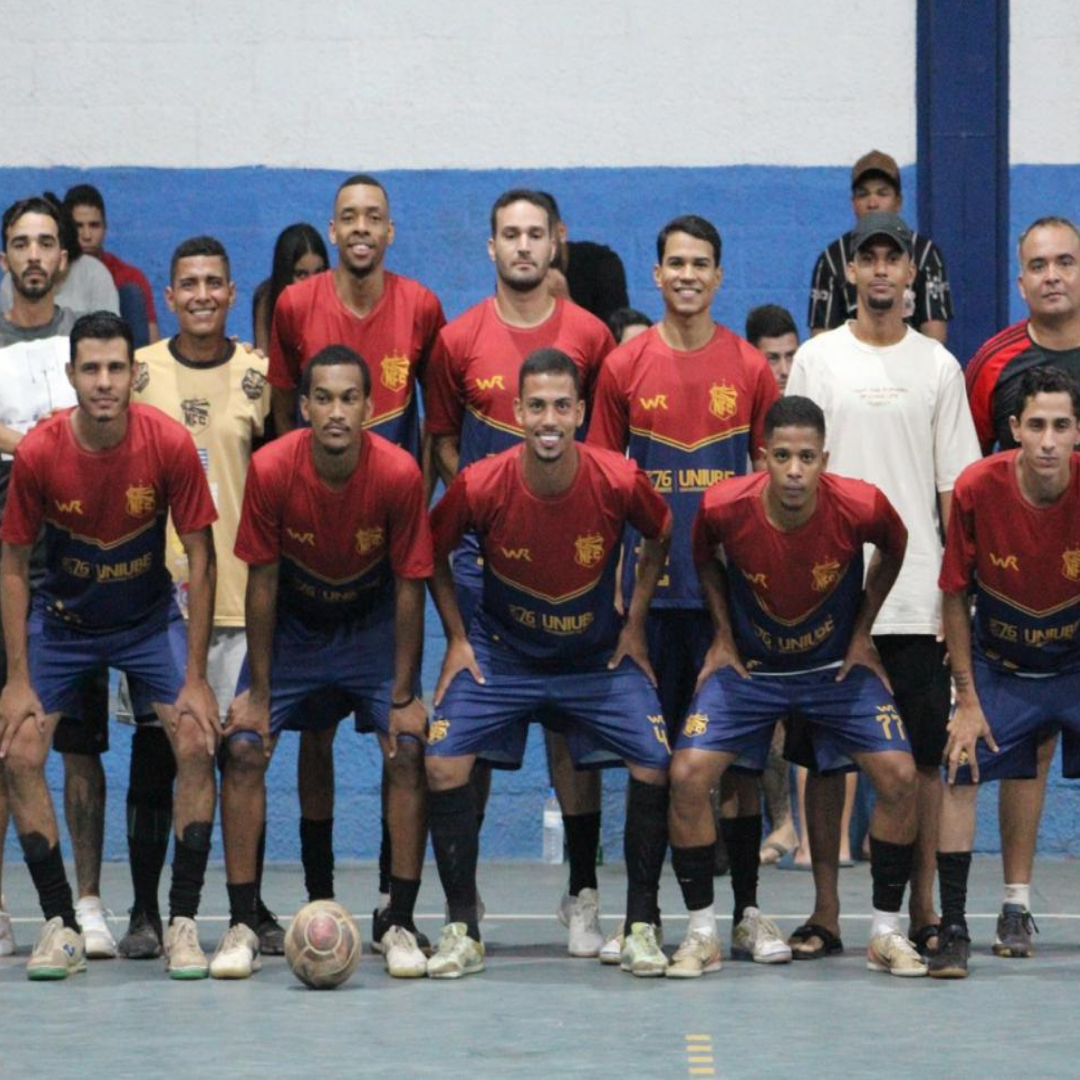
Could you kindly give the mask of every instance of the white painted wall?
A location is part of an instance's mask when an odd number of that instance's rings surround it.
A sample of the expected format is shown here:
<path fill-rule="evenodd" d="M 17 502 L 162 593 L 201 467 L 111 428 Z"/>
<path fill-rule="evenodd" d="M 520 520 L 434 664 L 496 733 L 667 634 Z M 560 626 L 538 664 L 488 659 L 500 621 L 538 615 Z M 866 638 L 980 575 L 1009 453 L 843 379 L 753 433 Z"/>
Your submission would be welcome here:
<path fill-rule="evenodd" d="M 903 165 L 915 159 L 915 2 L 866 0 L 685 0 L 680 5 L 633 0 L 299 0 L 0 0 L 0 95 L 4 116 L 0 166 L 105 165 L 216 167 L 247 165 L 392 168 L 778 164 L 847 165 L 872 145 L 888 149 Z"/>

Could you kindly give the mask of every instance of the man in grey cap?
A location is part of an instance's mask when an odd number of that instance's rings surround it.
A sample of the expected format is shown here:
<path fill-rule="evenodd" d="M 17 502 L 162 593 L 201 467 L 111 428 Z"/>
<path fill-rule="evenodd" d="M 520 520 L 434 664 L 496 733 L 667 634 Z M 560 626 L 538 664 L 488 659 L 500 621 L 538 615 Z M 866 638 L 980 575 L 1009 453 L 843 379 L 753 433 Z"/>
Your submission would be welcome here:
<path fill-rule="evenodd" d="M 932 949 L 938 932 L 933 892 L 937 827 L 941 801 L 940 769 L 949 711 L 949 678 L 939 634 L 941 613 L 936 582 L 942 556 L 941 527 L 948 522 L 953 484 L 963 468 L 980 457 L 960 366 L 943 345 L 905 324 L 905 294 L 916 278 L 913 233 L 895 212 L 863 214 L 848 239 L 847 281 L 856 293 L 855 318 L 804 343 L 797 353 L 785 393 L 804 395 L 817 402 L 826 414 L 830 471 L 871 482 L 886 494 L 908 528 L 909 538 L 903 569 L 873 625 L 873 639 L 889 677 L 918 772 L 918 835 L 915 845 L 888 844 L 870 835 L 877 865 L 895 864 L 897 880 L 912 863 L 909 936 L 926 950 Z M 790 940 L 797 959 L 839 951 L 837 875 L 838 825 L 843 786 L 839 778 L 819 777 L 807 786 L 807 814 L 817 893 L 814 913 Z M 843 767 L 843 761 L 805 760 L 823 772 Z M 911 959 L 897 956 L 898 968 L 911 968 Z"/>
<path fill-rule="evenodd" d="M 911 233 L 911 253 L 916 275 L 905 292 L 903 308 L 904 322 L 925 335 L 946 343 L 947 322 L 953 317 L 951 292 L 941 252 L 927 236 Z M 845 275 L 851 258 L 853 232 L 847 232 L 829 245 L 817 260 L 812 277 L 808 323 L 812 335 L 836 328 L 856 316 L 856 291 Z M 879 212 L 899 213 L 903 203 L 900 172 L 895 159 L 879 150 L 872 150 L 857 161 L 851 173 L 852 205 L 857 221 L 867 214 Z"/>

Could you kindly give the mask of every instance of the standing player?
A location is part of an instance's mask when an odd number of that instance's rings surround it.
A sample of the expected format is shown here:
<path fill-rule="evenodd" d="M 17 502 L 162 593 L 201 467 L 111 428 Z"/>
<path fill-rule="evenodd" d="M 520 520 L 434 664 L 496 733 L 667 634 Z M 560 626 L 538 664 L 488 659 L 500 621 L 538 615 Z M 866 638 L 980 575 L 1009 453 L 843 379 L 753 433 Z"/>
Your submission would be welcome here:
<path fill-rule="evenodd" d="M 359 173 L 344 180 L 337 191 L 328 237 L 338 250 L 338 266 L 288 287 L 279 297 L 272 316 L 269 373 L 275 429 L 280 435 L 295 428 L 297 391 L 303 368 L 323 347 L 345 344 L 370 362 L 372 378 L 370 429 L 416 455 L 427 472 L 427 454 L 421 455 L 416 387 L 423 384 L 428 357 L 445 319 L 439 300 L 423 285 L 385 269 L 384 260 L 395 234 L 386 190 L 375 177 Z M 298 766 L 301 809 L 301 843 L 309 898 L 333 897 L 333 742 L 336 726 L 302 734 Z M 380 909 L 387 903 L 388 881 L 381 872 Z M 379 867 L 390 865 L 384 850 Z M 389 844 L 384 820 L 383 848 Z"/>
<path fill-rule="evenodd" d="M 556 249 L 553 212 L 545 196 L 531 190 L 515 189 L 503 193 L 493 204 L 488 252 L 496 271 L 496 295 L 479 303 L 442 329 L 432 354 L 427 386 L 427 425 L 439 474 L 448 486 L 458 472 L 478 460 L 517 445 L 522 433 L 514 409 L 518 372 L 525 357 L 537 349 L 551 347 L 568 354 L 578 369 L 586 404 L 603 358 L 615 345 L 604 323 L 571 301 L 551 296 L 546 277 Z M 569 929 L 569 951 L 573 956 L 596 957 L 604 941 L 599 925 L 596 864 L 601 822 L 600 773 L 575 771 L 563 737 L 548 731 L 547 742 L 552 780 L 562 808 L 569 863 L 569 887 L 559 907 L 559 918 Z M 459 608 L 466 628 L 470 623 L 484 585 L 479 539 L 469 532 L 454 555 L 453 570 Z M 477 790 L 481 820 L 490 784 L 490 772 L 481 764 L 485 774 Z"/>
<path fill-rule="evenodd" d="M 214 754 L 218 737 L 218 708 L 205 677 L 214 595 L 213 502 L 194 446 L 182 427 L 153 409 L 129 404 L 133 372 L 130 329 L 124 321 L 106 312 L 81 317 L 71 331 L 69 376 L 79 404 L 40 424 L 20 443 L 1 532 L 0 597 L 9 669 L 0 704 L 0 744 L 17 830 L 46 921 L 27 968 L 30 979 L 60 979 L 83 968 L 83 945 L 60 853 L 55 817 L 43 769 L 53 731 L 85 672 L 108 663 L 144 683 L 177 758 L 171 921 L 164 940 L 172 978 L 204 978 L 208 971 L 194 924 L 209 852 L 215 799 Z M 165 523 L 170 512 L 190 563 L 189 620 L 186 638 L 165 562 Z M 30 606 L 29 552 L 43 525 L 46 531 L 46 575 Z"/>
<path fill-rule="evenodd" d="M 684 717 L 713 632 L 693 563 L 689 533 L 702 493 L 717 480 L 747 473 L 754 448 L 761 446 L 764 415 L 779 395 L 775 381 L 762 355 L 736 334 L 712 320 L 711 303 L 722 281 L 721 239 L 713 224 L 698 216 L 684 216 L 671 221 L 659 232 L 654 276 L 666 308 L 661 322 L 614 351 L 606 360 L 597 383 L 588 442 L 628 454 L 644 470 L 672 508 L 675 523 L 669 563 L 659 581 L 648 627 L 650 660 L 658 678 L 665 719 L 672 737 Z M 784 942 L 765 933 L 766 927 L 741 923 L 746 908 L 755 908 L 762 826 L 757 784 L 751 776 L 736 779 L 738 812 L 721 824 L 731 864 L 736 936 L 755 936 L 754 950 L 761 957 L 787 954 Z M 634 578 L 639 538 L 628 529 L 623 558 L 623 589 L 629 595 Z M 600 959 L 613 960 L 614 944 L 603 952 Z"/>
<path fill-rule="evenodd" d="M 423 752 L 426 712 L 416 693 L 423 632 L 424 581 L 433 571 L 422 475 L 413 457 L 363 428 L 371 412 L 371 376 L 363 359 L 342 345 L 319 352 L 305 368 L 301 385 L 301 414 L 311 428 L 292 432 L 254 454 L 248 474 L 235 553 L 249 566 L 245 605 L 248 654 L 226 731 L 228 749 L 222 785 L 222 811 L 231 920 L 210 967 L 214 978 L 245 978 L 258 968 L 257 903 L 257 840 L 265 824 L 265 772 L 280 731 L 323 722 L 304 700 L 331 689 L 344 696 L 366 727 L 377 729 L 390 783 L 386 808 L 393 845 L 388 926 L 380 942 L 388 971 L 396 977 L 423 976 L 426 962 L 416 943 L 413 909 L 419 889 L 425 839 Z"/>
<path fill-rule="evenodd" d="M 670 533 L 671 512 L 651 487 L 645 473 L 621 455 L 581 445 L 574 438 L 586 414 L 578 368 L 565 352 L 542 348 L 521 364 L 514 418 L 524 434 L 524 444 L 477 462 L 457 476 L 431 516 L 437 557 L 432 590 L 448 639 L 428 740 L 427 769 L 432 840 L 450 918 L 427 969 L 430 977 L 455 978 L 484 969 L 476 897 L 478 827 L 469 776 L 478 755 L 508 768 L 520 767 L 528 721 L 538 717 L 565 730 L 576 765 L 595 765 L 620 757 L 631 771 L 625 835 L 628 893 L 622 966 L 638 976 L 662 975 L 667 965 L 653 929 L 661 868 L 666 848 L 668 741 L 647 658 L 645 620 Z M 478 535 L 484 560 L 483 590 L 477 614 L 467 630 L 456 601 L 448 557 L 469 529 Z M 613 604 L 620 538 L 629 523 L 643 536 L 638 579 L 622 629 Z"/>
<path fill-rule="evenodd" d="M 1080 621 L 1080 457 L 1072 451 L 1080 438 L 1080 391 L 1072 377 L 1057 367 L 1037 365 L 1016 380 L 1011 435 L 1020 448 L 993 455 L 967 468 L 957 481 L 941 576 L 946 640 L 958 699 L 946 749 L 949 775 L 943 806 L 938 857 L 942 910 L 942 944 L 929 964 L 932 977 L 963 977 L 968 974 L 969 938 L 965 914 L 967 882 L 975 833 L 978 783 L 1009 778 L 1032 785 L 1043 745 L 1063 726 L 1063 775 L 1080 776 L 1080 651 L 1076 637 Z M 1031 955 L 1010 950 L 999 925 L 994 951 L 1001 955 Z M 1021 923 L 1032 920 L 1026 902 L 1004 913 Z M 1039 799 L 1033 820 L 1017 823 L 1036 836 L 1042 807 Z M 1031 857 L 1021 871 L 1020 885 L 1030 887 Z M 976 606 L 971 620 L 969 592 L 974 588 Z"/>
<path fill-rule="evenodd" d="M 861 217 L 851 239 L 847 275 L 857 294 L 856 318 L 801 345 L 786 390 L 810 398 L 821 406 L 827 416 L 831 469 L 876 484 L 897 509 L 909 533 L 909 543 L 903 569 L 875 622 L 874 639 L 893 688 L 919 774 L 918 839 L 909 904 L 912 941 L 931 952 L 937 931 L 933 886 L 942 785 L 940 768 L 950 701 L 949 679 L 940 638 L 940 609 L 936 581 L 941 559 L 941 525 L 947 524 L 954 480 L 979 454 L 958 362 L 940 343 L 908 327 L 904 320 L 904 293 L 916 276 L 911 230 L 895 213 L 873 213 Z M 823 955 L 839 928 L 838 861 L 843 779 L 811 776 L 807 788 L 807 815 L 816 887 L 815 913 L 791 938 L 804 958 Z"/>
<path fill-rule="evenodd" d="M 927 967 L 899 929 L 899 913 L 912 864 L 915 834 L 915 770 L 906 736 L 869 630 L 901 568 L 907 532 L 888 500 L 870 484 L 826 474 L 825 423 L 821 409 L 807 398 L 787 397 L 772 406 L 765 420 L 765 474 L 722 481 L 705 494 L 693 530 L 694 556 L 716 630 L 673 756 L 670 826 L 673 865 L 689 912 L 689 931 L 668 969 L 668 977 L 696 977 L 721 967 L 713 904 L 714 825 L 709 793 L 723 771 L 733 764 L 761 772 L 778 718 L 798 712 L 812 727 L 819 766 L 836 769 L 847 757 L 868 775 L 878 796 L 871 825 L 872 922 L 867 954 L 869 968 L 902 976 L 924 975 Z M 863 548 L 869 544 L 876 548 L 863 588 Z M 736 955 L 751 953 L 736 942 Z"/>

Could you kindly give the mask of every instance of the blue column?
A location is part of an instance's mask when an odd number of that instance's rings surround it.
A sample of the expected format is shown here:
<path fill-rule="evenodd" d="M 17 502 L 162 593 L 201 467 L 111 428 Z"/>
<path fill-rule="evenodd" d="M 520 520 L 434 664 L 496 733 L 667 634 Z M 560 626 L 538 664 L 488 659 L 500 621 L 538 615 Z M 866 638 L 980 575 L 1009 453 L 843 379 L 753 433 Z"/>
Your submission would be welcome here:
<path fill-rule="evenodd" d="M 1008 324 L 1008 290 L 1015 273 L 1008 247 L 1009 154 L 1008 149 L 1008 0 L 917 0 L 918 229 L 931 236 L 943 251 L 953 291 L 955 319 L 949 326 L 949 348 L 964 365 L 983 341 Z"/>

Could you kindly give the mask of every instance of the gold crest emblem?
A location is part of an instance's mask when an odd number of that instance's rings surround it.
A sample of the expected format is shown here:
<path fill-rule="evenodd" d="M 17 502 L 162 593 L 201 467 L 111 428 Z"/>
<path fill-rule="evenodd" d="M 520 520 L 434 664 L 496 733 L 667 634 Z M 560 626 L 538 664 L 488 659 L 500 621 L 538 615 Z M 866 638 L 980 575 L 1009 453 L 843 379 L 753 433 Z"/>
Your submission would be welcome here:
<path fill-rule="evenodd" d="M 156 508 L 156 492 L 152 485 L 131 485 L 126 492 L 126 510 L 128 515 L 134 517 L 142 517 L 153 514 Z"/>
<path fill-rule="evenodd" d="M 684 734 L 688 737 L 695 737 L 706 733 L 708 724 L 708 718 L 706 714 L 698 712 L 688 715 L 684 723 Z"/>
<path fill-rule="evenodd" d="M 366 529 L 361 527 L 356 534 L 356 549 L 361 555 L 365 555 L 376 548 L 383 545 L 385 536 L 384 529 L 379 526 Z"/>
<path fill-rule="evenodd" d="M 1061 573 L 1067 578 L 1074 581 L 1080 579 L 1080 547 L 1074 547 L 1063 552 L 1062 558 L 1063 562 Z"/>
<path fill-rule="evenodd" d="M 447 736 L 450 726 L 450 721 L 446 719 L 433 719 L 429 724 L 427 740 L 429 745 L 437 743 L 443 740 Z"/>
<path fill-rule="evenodd" d="M 575 562 L 582 567 L 589 568 L 595 565 L 603 558 L 604 552 L 603 537 L 598 534 L 587 534 L 576 538 L 574 543 L 575 549 Z"/>
<path fill-rule="evenodd" d="M 713 384 L 710 388 L 710 394 L 709 411 L 720 420 L 728 420 L 736 414 L 738 394 L 736 388 L 725 383 Z"/>
<path fill-rule="evenodd" d="M 407 357 L 399 354 L 392 354 L 383 358 L 381 362 L 381 382 L 389 391 L 398 392 L 404 389 L 408 384 L 410 368 L 410 362 Z"/>
<path fill-rule="evenodd" d="M 833 560 L 816 564 L 812 569 L 812 589 L 817 592 L 823 592 L 835 585 L 839 576 L 840 566 L 839 562 Z"/>
<path fill-rule="evenodd" d="M 148 385 L 150 380 L 149 365 L 144 361 L 135 361 L 133 368 L 133 375 L 132 388 L 135 393 L 141 393 Z"/>
<path fill-rule="evenodd" d="M 247 368 L 243 376 L 241 383 L 241 388 L 246 397 L 251 400 L 258 400 L 261 396 L 267 380 L 265 376 L 254 368 Z"/>

